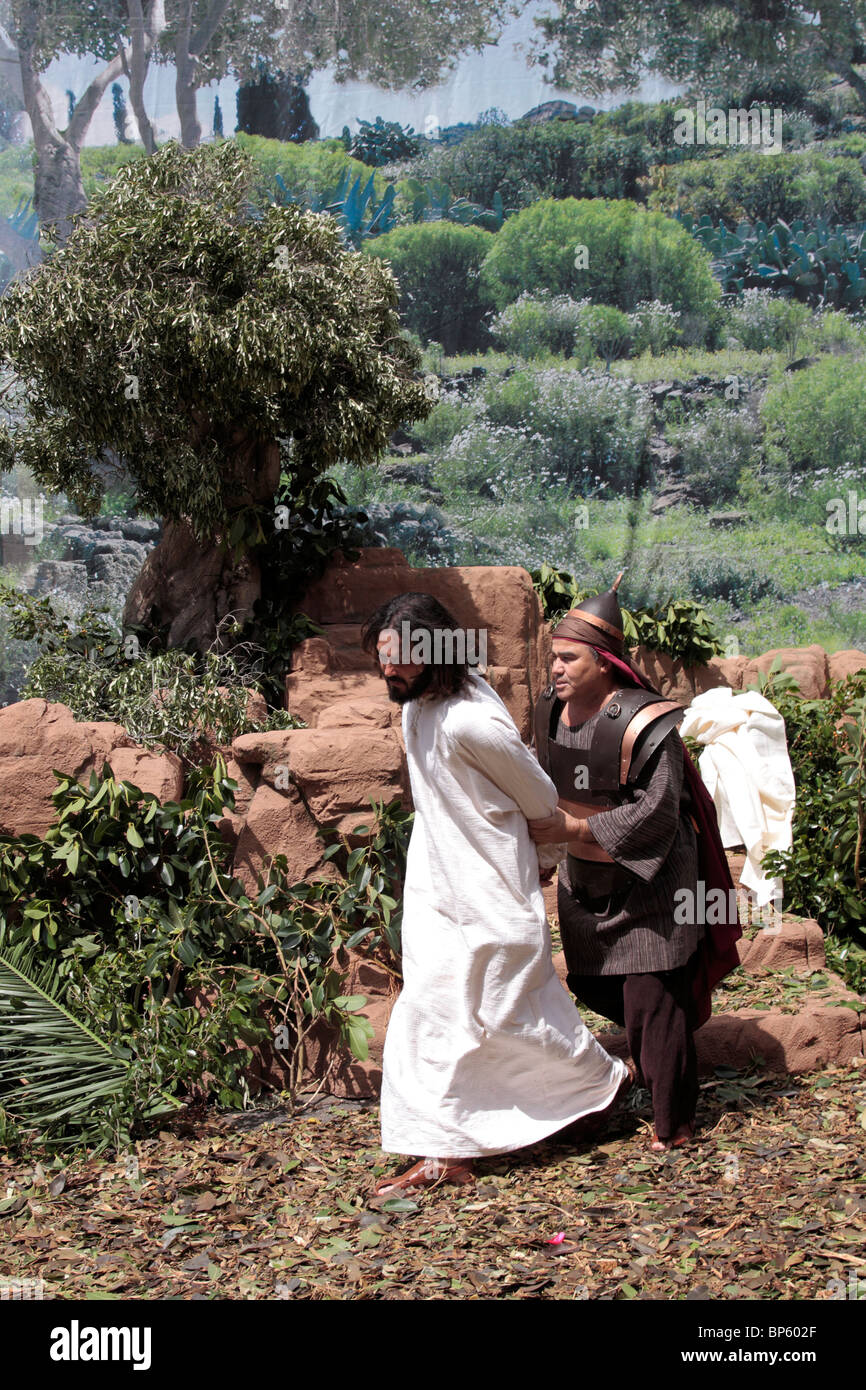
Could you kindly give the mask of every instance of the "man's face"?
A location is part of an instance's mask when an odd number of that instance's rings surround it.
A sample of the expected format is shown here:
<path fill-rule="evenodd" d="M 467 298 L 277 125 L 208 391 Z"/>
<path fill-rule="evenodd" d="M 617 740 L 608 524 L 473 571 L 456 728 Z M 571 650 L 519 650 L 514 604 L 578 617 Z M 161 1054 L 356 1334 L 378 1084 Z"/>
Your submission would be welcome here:
<path fill-rule="evenodd" d="M 600 696 L 611 684 L 611 668 L 606 662 L 601 666 L 597 663 L 592 649 L 587 645 L 555 639 L 552 646 L 553 656 L 551 672 L 557 698 L 565 702 L 574 699 L 581 701 Z"/>
<path fill-rule="evenodd" d="M 381 672 L 386 682 L 390 700 L 402 705 L 424 693 L 432 680 L 432 668 L 418 663 L 399 664 L 400 636 L 395 629 L 381 631 L 377 643 L 378 654 Z"/>

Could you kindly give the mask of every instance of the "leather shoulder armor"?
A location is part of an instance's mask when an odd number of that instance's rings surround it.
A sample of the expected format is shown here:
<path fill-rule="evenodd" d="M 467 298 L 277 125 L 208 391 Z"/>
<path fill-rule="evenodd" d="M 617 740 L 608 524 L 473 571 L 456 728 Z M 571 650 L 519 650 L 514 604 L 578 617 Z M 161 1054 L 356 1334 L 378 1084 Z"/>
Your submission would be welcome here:
<path fill-rule="evenodd" d="M 597 720 L 591 747 L 588 751 L 588 789 L 594 793 L 615 792 L 636 780 L 646 763 L 664 739 L 684 717 L 686 711 L 678 703 L 660 698 L 657 694 L 639 687 L 629 687 L 618 691 L 602 710 Z M 551 684 L 544 690 L 536 705 L 534 727 L 534 742 L 541 767 L 550 774 L 550 741 L 555 742 L 556 727 L 562 707 Z"/>

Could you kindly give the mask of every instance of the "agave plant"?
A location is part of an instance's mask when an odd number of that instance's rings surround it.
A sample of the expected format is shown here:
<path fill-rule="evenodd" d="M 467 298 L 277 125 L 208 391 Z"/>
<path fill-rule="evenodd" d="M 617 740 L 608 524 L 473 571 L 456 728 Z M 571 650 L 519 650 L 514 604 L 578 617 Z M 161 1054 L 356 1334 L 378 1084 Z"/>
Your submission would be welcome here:
<path fill-rule="evenodd" d="M 440 180 L 429 180 L 407 179 L 403 186 L 410 201 L 410 213 L 412 222 L 440 220 L 449 220 L 465 225 L 477 225 L 491 231 L 497 231 L 501 228 L 505 214 L 502 197 L 498 190 L 494 194 L 491 208 L 487 209 L 462 197 L 454 198 L 448 185 Z"/>
<path fill-rule="evenodd" d="M 377 198 L 374 174 L 363 185 L 360 174 L 353 179 L 348 170 L 333 189 L 311 196 L 290 191 L 280 175 L 275 174 L 276 194 L 275 201 L 281 204 L 298 203 L 317 213 L 327 213 L 338 221 L 345 239 L 357 249 L 366 238 L 377 236 L 391 230 L 396 223 L 394 208 L 396 188 L 389 184 L 381 198 Z"/>
<path fill-rule="evenodd" d="M 16 1128 L 36 1131 L 47 1146 L 62 1140 L 67 1146 L 71 1139 L 103 1150 L 111 1142 L 110 1110 L 127 1083 L 133 1054 L 128 1049 L 104 1042 L 65 1007 L 61 999 L 62 981 L 54 960 L 38 960 L 34 948 L 23 942 L 15 946 L 0 946 L 0 1134 L 11 1120 Z M 180 1108 L 180 1101 L 161 1095 L 146 1112 L 148 1118 Z"/>

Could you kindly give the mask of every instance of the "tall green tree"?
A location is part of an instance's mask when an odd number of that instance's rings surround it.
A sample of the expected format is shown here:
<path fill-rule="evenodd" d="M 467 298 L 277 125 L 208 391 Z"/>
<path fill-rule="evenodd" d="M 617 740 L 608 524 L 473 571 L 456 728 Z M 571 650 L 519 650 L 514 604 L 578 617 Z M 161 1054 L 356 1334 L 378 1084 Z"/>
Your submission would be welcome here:
<path fill-rule="evenodd" d="M 98 510 L 103 489 L 93 464 L 121 464 L 133 480 L 141 507 L 166 519 L 165 533 L 130 598 L 139 622 L 156 616 L 176 646 L 192 638 L 205 645 L 226 613 L 245 619 L 261 590 L 255 551 L 237 557 L 229 548 L 252 526 L 258 540 L 275 534 L 274 496 L 279 483 L 282 447 L 296 476 L 311 479 L 341 459 L 362 463 L 376 459 L 399 423 L 429 413 L 429 402 L 417 375 L 418 353 L 400 334 L 397 287 L 389 267 L 344 248 L 336 222 L 293 207 L 254 206 L 255 165 L 231 140 L 187 151 L 172 141 L 150 158 L 129 163 L 94 198 L 62 247 L 0 300 L 0 359 L 11 373 L 9 401 L 26 400 L 27 416 L 12 418 L 0 431 L 0 470 L 22 462 L 45 489 L 64 492 L 87 515 Z"/>
<path fill-rule="evenodd" d="M 196 89 L 231 72 L 243 81 L 254 77 L 261 65 L 297 74 L 302 83 L 315 71 L 331 65 L 337 81 L 361 77 L 384 87 L 426 87 L 440 78 L 467 50 L 480 48 L 497 37 L 507 16 L 521 9 L 526 0 L 384 0 L 167 0 L 168 22 L 161 41 L 161 54 L 176 65 L 176 98 L 183 144 L 189 148 L 199 143 L 202 133 L 196 107 Z"/>
<path fill-rule="evenodd" d="M 107 89 L 124 74 L 130 78 L 130 100 L 141 129 L 143 111 L 141 92 L 148 63 L 164 20 L 161 0 L 81 0 L 74 6 L 66 0 L 1 0 L 0 17 L 17 47 L 25 106 L 31 121 L 36 156 L 34 174 L 34 203 L 41 221 L 55 224 L 60 242 L 69 234 L 71 216 L 86 205 L 80 167 L 80 153 L 93 117 Z M 61 55 L 94 56 L 104 64 L 71 108 L 65 130 L 58 127 L 44 79 L 52 60 Z"/>
<path fill-rule="evenodd" d="M 676 82 L 700 83 L 707 95 L 731 91 L 760 91 L 762 86 L 778 89 L 783 83 L 819 90 L 831 73 L 848 81 L 866 110 L 866 80 L 858 68 L 866 62 L 866 3 L 862 0 L 822 0 L 818 3 L 798 3 L 794 0 L 559 0 L 554 12 L 537 20 L 542 36 L 534 55 L 556 83 L 598 93 L 615 88 L 634 89 L 647 75 L 656 73 Z"/>

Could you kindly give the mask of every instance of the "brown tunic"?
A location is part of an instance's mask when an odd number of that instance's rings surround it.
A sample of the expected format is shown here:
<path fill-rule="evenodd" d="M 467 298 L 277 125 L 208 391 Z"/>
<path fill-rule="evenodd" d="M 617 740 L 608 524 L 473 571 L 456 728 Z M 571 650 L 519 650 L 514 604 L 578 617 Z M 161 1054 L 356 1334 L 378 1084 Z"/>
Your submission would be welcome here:
<path fill-rule="evenodd" d="M 684 774 L 681 741 L 675 729 L 671 731 L 648 761 L 634 784 L 623 790 L 621 803 L 591 815 L 591 833 L 615 863 L 581 861 L 569 854 L 560 868 L 558 899 L 561 936 L 569 972 L 576 975 L 607 975 L 667 971 L 686 964 L 705 933 L 702 924 L 678 924 L 674 920 L 676 890 L 690 889 L 696 903 L 698 867 L 696 836 L 690 819 L 679 813 Z M 555 741 L 567 747 L 588 750 L 599 713 L 580 726 L 569 728 L 559 719 Z"/>

